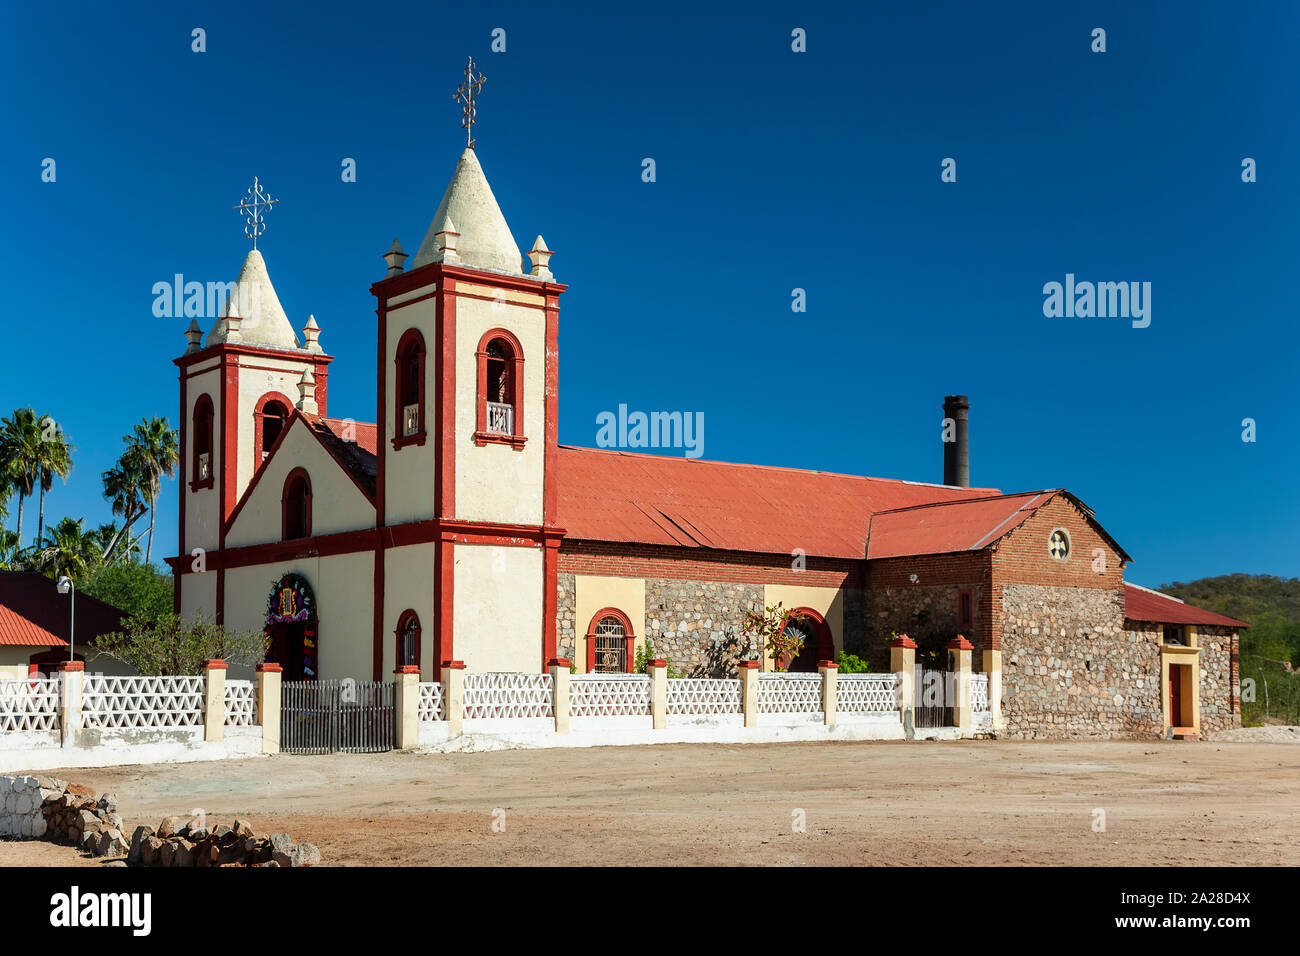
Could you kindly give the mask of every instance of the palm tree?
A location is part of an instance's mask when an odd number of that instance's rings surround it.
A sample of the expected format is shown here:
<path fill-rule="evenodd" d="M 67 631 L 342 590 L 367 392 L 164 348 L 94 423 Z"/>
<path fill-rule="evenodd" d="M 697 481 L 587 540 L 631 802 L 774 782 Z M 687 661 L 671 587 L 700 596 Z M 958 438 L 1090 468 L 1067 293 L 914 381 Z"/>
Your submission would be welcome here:
<path fill-rule="evenodd" d="M 44 528 L 44 498 L 47 491 L 51 490 L 53 481 L 56 476 L 66 481 L 68 473 L 72 470 L 71 453 L 75 449 L 67 440 L 62 431 L 50 416 L 42 416 L 39 423 L 41 436 L 36 463 L 37 476 L 39 489 L 39 512 L 37 542 L 42 539 Z"/>
<path fill-rule="evenodd" d="M 179 455 L 178 432 L 170 428 L 166 418 L 144 419 L 134 427 L 132 434 L 124 437 L 133 466 L 138 467 L 145 480 L 143 486 L 149 505 L 149 515 L 148 542 L 146 550 L 146 562 L 151 561 L 152 538 L 155 526 L 156 506 L 162 477 L 173 478 Z"/>
<path fill-rule="evenodd" d="M 18 492 L 17 536 L 21 544 L 25 499 L 32 494 L 37 481 L 38 463 L 40 455 L 41 432 L 35 412 L 30 408 L 15 410 L 9 418 L 0 419 L 0 478 L 7 488 Z"/>
<path fill-rule="evenodd" d="M 0 529 L 0 568 L 16 569 L 15 565 L 18 547 L 18 538 L 17 533 L 6 529 Z"/>
<path fill-rule="evenodd" d="M 109 562 L 123 535 L 129 542 L 131 525 L 147 510 L 141 494 L 145 480 L 138 466 L 138 457 L 129 450 L 121 456 L 117 465 L 102 474 L 105 499 L 110 502 L 113 514 L 124 518 L 124 524 L 109 539 L 105 539 L 104 560 Z"/>
<path fill-rule="evenodd" d="M 38 546 L 35 562 L 42 571 L 50 572 L 55 579 L 62 575 L 66 575 L 75 580 L 79 580 L 100 563 L 101 551 L 97 532 L 83 530 L 83 519 L 64 518 L 56 525 L 50 528 Z"/>

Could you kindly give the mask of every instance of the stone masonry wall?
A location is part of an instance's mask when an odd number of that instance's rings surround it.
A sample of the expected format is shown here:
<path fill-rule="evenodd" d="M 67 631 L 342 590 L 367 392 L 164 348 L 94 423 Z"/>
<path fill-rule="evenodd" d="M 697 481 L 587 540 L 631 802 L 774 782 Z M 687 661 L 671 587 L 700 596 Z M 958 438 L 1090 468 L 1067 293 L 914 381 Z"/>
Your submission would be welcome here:
<path fill-rule="evenodd" d="M 1200 677 L 1200 729 L 1203 734 L 1240 726 L 1240 713 L 1234 711 L 1233 701 L 1239 698 L 1239 689 L 1234 692 L 1232 676 L 1231 657 L 1235 633 L 1231 628 L 1196 625 L 1197 646 L 1201 649 L 1199 655 Z"/>
<path fill-rule="evenodd" d="M 763 611 L 763 585 L 747 583 L 706 582 L 648 577 L 645 581 L 645 610 L 647 635 L 652 640 L 656 655 L 667 659 L 673 667 L 692 677 L 737 677 L 737 660 L 755 658 L 758 649 L 748 647 L 740 628 L 746 611 Z"/>
<path fill-rule="evenodd" d="M 1044 738 L 1104 736 L 1158 736 L 1164 728 L 1160 692 L 1160 647 L 1145 634 L 1125 630 L 1123 591 L 1109 589 L 1007 584 L 1002 589 L 1003 710 L 1007 737 Z"/>
<path fill-rule="evenodd" d="M 573 660 L 576 646 L 576 588 L 575 575 L 571 573 L 559 573 L 557 588 L 557 625 L 556 640 L 558 657 Z"/>

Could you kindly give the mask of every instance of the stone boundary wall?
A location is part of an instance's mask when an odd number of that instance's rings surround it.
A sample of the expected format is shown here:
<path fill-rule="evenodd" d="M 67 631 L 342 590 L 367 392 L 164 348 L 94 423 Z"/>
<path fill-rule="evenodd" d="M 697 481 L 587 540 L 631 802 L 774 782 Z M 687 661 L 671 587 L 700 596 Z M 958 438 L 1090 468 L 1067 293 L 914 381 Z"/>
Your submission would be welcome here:
<path fill-rule="evenodd" d="M 653 644 L 656 655 L 666 659 L 688 677 L 737 677 L 739 660 L 755 658 L 759 651 L 742 632 L 741 623 L 747 611 L 763 612 L 764 590 L 762 584 L 654 578 L 645 579 L 645 610 L 646 634 Z"/>
<path fill-rule="evenodd" d="M 1202 625 L 1195 625 L 1197 644 L 1201 651 L 1199 657 L 1201 690 L 1200 713 L 1200 732 L 1204 734 L 1240 726 L 1240 686 L 1239 663 L 1234 663 L 1233 658 L 1239 652 L 1237 633 L 1233 628 Z"/>

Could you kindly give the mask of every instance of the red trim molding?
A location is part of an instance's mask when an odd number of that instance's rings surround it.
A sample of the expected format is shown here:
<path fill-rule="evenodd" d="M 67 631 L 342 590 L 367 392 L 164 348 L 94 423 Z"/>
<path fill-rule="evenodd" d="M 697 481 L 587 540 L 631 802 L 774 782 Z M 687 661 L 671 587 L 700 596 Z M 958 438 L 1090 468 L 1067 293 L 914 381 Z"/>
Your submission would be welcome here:
<path fill-rule="evenodd" d="M 222 659 L 211 659 L 204 662 L 202 665 L 202 670 L 225 670 L 229 668 L 226 661 Z"/>
<path fill-rule="evenodd" d="M 264 461 L 269 460 L 280 439 L 288 430 L 295 412 L 295 403 L 282 393 L 273 390 L 265 393 L 259 398 L 254 407 L 253 417 L 254 427 L 253 460 L 252 472 L 256 473 L 261 467 Z M 280 434 L 267 452 L 266 458 L 262 457 L 264 431 L 265 407 L 272 402 L 276 402 L 284 408 L 285 412 Z"/>
<path fill-rule="evenodd" d="M 264 662 L 256 665 L 255 672 L 260 673 L 282 673 L 282 665 L 275 662 Z"/>

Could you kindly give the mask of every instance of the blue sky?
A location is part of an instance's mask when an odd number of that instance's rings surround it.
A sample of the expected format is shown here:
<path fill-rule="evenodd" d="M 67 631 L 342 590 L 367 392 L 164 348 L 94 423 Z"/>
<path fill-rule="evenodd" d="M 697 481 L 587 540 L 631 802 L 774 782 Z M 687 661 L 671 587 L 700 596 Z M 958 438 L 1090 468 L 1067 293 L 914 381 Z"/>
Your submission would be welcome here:
<path fill-rule="evenodd" d="M 47 497 L 47 516 L 108 520 L 99 480 L 141 415 L 177 416 L 176 367 L 187 320 L 153 318 L 151 287 L 178 272 L 203 282 L 233 280 L 248 246 L 233 206 L 256 174 L 279 199 L 260 247 L 294 326 L 315 313 L 332 365 L 330 414 L 374 420 L 374 301 L 368 291 L 394 234 L 415 253 L 464 144 L 452 92 L 469 53 L 488 77 L 479 108 L 478 155 L 522 249 L 543 233 L 565 293 L 561 318 L 561 441 L 595 445 L 597 413 L 618 408 L 704 412 L 704 457 L 933 481 L 941 480 L 940 405 L 945 393 L 970 395 L 973 483 L 1009 491 L 1064 486 L 1080 496 L 1135 559 L 1128 579 L 1149 584 L 1236 571 L 1298 576 L 1295 427 L 1297 200 L 1300 5 L 1288 2 L 1123 4 L 748 4 L 710 15 L 703 4 L 654 4 L 626 17 L 550 4 L 373 7 L 154 4 L 129 12 L 88 4 L 8 5 L 0 25 L 6 228 L 0 235 L 6 301 L 0 411 L 29 404 L 57 419 L 76 446 L 74 474 Z M 1151 322 L 1043 316 L 1043 285 L 1070 273 L 1082 280 L 1151 282 Z M 175 482 L 165 487 L 154 556 L 175 552 Z M 1258 161 L 1258 183 L 1241 182 L 1242 158 Z M 943 158 L 957 160 L 957 183 L 939 181 Z M 807 313 L 791 312 L 791 289 L 806 289 Z M 191 53 L 192 28 L 206 30 L 207 53 Z M 1093 28 L 1106 29 L 1106 53 L 1090 52 Z M 807 53 L 791 51 L 793 28 L 807 30 Z M 340 178 L 344 157 L 357 160 L 357 183 Z M 506 30 L 506 53 L 491 53 L 491 31 Z M 41 182 L 43 158 L 56 160 L 57 182 Z M 1240 440 L 1245 417 L 1257 420 L 1258 441 Z M 645 157 L 656 160 L 657 182 L 641 182 Z"/>

